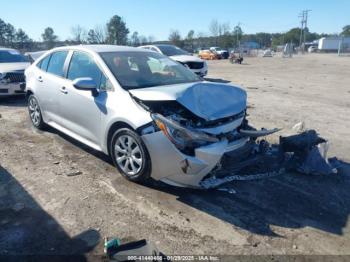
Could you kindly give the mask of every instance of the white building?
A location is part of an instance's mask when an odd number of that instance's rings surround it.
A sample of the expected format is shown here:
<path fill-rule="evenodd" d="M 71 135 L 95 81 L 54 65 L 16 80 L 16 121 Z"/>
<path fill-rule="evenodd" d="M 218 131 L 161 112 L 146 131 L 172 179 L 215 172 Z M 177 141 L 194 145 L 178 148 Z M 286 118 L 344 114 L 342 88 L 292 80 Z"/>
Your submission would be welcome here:
<path fill-rule="evenodd" d="M 324 37 L 318 40 L 318 50 L 323 51 L 337 51 L 341 44 L 341 49 L 349 49 L 350 47 L 350 37 L 342 37 L 338 36 L 340 37 Z"/>

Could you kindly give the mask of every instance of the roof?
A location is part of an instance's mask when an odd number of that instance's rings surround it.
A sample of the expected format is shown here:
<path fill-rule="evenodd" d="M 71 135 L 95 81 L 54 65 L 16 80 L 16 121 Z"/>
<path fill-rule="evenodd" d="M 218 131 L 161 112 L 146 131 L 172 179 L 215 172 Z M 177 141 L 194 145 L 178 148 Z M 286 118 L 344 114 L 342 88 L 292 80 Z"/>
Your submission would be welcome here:
<path fill-rule="evenodd" d="M 77 45 L 73 46 L 67 46 L 55 48 L 54 50 L 56 50 L 65 49 L 63 50 L 70 49 L 87 50 L 92 51 L 97 53 L 106 52 L 116 52 L 121 51 L 123 52 L 130 51 L 147 52 L 147 50 L 145 50 L 138 48 L 126 46 L 110 45 Z"/>
<path fill-rule="evenodd" d="M 161 47 L 171 46 L 175 46 L 176 47 L 175 45 L 169 44 L 153 44 L 154 46 Z"/>

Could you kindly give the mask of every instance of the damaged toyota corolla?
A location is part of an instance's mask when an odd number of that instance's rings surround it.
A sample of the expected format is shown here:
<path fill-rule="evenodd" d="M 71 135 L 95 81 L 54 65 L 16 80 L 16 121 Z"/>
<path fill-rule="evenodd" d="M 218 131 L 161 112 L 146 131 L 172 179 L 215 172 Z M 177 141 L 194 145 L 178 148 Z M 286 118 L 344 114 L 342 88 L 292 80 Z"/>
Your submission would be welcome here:
<path fill-rule="evenodd" d="M 248 125 L 246 118 L 247 96 L 245 91 L 237 87 L 224 84 L 206 82 L 182 65 L 160 54 L 137 48 L 101 45 L 95 46 L 91 45 L 55 48 L 37 60 L 26 71 L 28 106 L 30 117 L 34 126 L 40 129 L 49 125 L 95 149 L 110 155 L 115 165 L 121 174 L 132 181 L 144 181 L 150 178 L 178 186 L 200 188 L 203 180 L 211 177 L 211 173 L 219 164 L 224 155 L 234 152 L 239 152 L 258 136 L 266 135 L 277 130 L 256 131 Z"/>

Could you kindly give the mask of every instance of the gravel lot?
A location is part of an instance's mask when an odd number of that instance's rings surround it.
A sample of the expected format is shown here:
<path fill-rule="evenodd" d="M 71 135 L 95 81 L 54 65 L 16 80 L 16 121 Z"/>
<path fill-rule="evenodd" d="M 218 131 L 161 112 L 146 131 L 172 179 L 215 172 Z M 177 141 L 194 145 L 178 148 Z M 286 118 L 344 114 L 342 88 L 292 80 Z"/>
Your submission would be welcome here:
<path fill-rule="evenodd" d="M 166 254 L 350 254 L 350 226 L 348 219 L 350 208 L 350 171 L 345 167 L 342 173 L 331 177 L 313 177 L 296 174 L 287 174 L 266 180 L 230 183 L 227 187 L 236 189 L 236 194 L 218 191 L 200 191 L 179 189 L 160 184 L 140 185 L 129 182 L 122 178 L 113 167 L 108 157 L 81 144 L 54 130 L 39 132 L 31 127 L 23 98 L 7 99 L 0 100 L 0 254 L 103 254 L 103 237 L 112 236 L 120 238 L 123 242 L 145 238 L 153 242 Z M 243 65 L 232 65 L 226 60 L 210 61 L 208 80 L 240 85 L 248 92 L 250 121 L 257 127 L 280 127 L 285 128 L 280 134 L 287 134 L 292 126 L 299 121 L 305 121 L 307 127 L 315 129 L 331 142 L 330 154 L 350 163 L 350 58 L 333 55 L 311 54 L 284 59 L 280 57 L 266 58 L 246 58 Z M 279 134 L 269 139 L 275 142 Z"/>

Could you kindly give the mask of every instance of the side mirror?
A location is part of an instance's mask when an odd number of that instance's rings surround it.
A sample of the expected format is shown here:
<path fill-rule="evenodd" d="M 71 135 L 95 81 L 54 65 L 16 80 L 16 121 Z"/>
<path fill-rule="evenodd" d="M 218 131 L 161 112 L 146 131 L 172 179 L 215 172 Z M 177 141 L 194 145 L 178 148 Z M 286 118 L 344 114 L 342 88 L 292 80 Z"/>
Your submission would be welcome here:
<path fill-rule="evenodd" d="M 97 85 L 95 81 L 91 78 L 89 77 L 85 77 L 87 78 L 78 78 L 74 80 L 72 84 L 76 89 L 84 91 L 91 91 L 91 92 L 93 96 L 97 96 L 98 94 Z"/>

